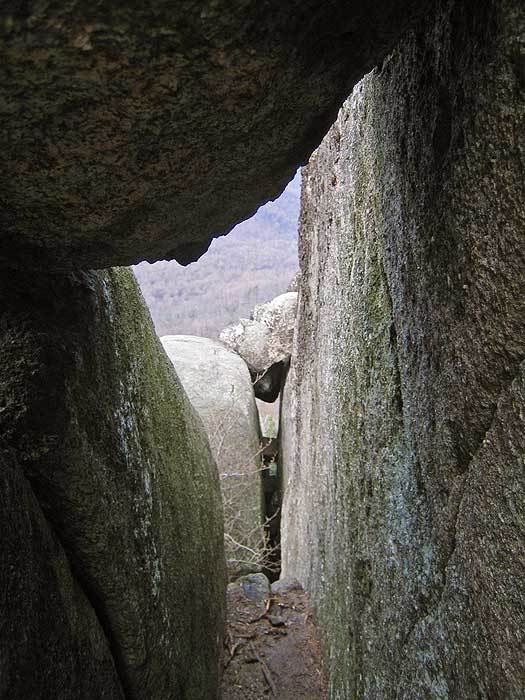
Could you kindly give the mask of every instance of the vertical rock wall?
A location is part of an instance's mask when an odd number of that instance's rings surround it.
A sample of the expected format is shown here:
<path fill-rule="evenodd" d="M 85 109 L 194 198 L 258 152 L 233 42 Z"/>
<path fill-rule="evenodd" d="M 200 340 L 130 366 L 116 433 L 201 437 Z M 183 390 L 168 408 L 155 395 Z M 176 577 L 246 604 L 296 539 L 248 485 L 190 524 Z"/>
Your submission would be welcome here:
<path fill-rule="evenodd" d="M 304 173 L 300 241 L 302 280 L 294 353 L 283 400 L 282 448 L 286 476 L 283 535 L 283 575 L 299 577 L 311 593 L 318 612 L 333 699 L 521 699 L 525 694 L 525 291 L 525 9 L 521 0 L 478 2 L 439 2 L 435 16 L 427 18 L 426 30 L 411 34 L 381 66 L 358 85 Z"/>
<path fill-rule="evenodd" d="M 127 700 L 210 700 L 217 697 L 224 610 L 225 577 L 222 512 L 217 473 L 204 430 L 154 332 L 150 318 L 131 271 L 117 268 L 109 271 L 45 276 L 13 272 L 0 278 L 0 431 L 20 470 L 11 479 L 17 488 L 3 515 L 7 522 L 1 555 L 19 546 L 32 554 L 22 569 L 1 567 L 0 596 L 13 606 L 9 626 L 0 619 L 1 631 L 19 628 L 23 637 L 35 643 L 20 646 L 18 655 L 0 654 L 0 679 L 14 677 L 18 668 L 26 668 L 34 689 L 41 677 L 41 689 L 19 695 L 29 700 L 46 696 L 59 699 L 119 696 L 117 691 L 98 692 L 104 678 L 111 678 L 112 659 Z M 44 621 L 52 616 L 57 626 L 49 638 L 60 638 L 66 662 L 47 677 Z M 33 590 L 12 597 L 14 575 L 27 587 L 24 571 L 42 574 L 40 598 Z M 71 681 L 69 659 L 91 662 L 85 670 L 93 685 L 82 685 L 82 675 Z M 0 650 L 13 643 L 12 637 L 2 635 Z M 11 684 L 5 697 L 15 697 Z M 91 659 L 89 653 L 97 653 L 101 661 Z M 26 514 L 16 513 L 16 503 Z"/>
<path fill-rule="evenodd" d="M 0 526 L 2 534 L 0 553 L 0 696 L 1 700 L 48 698 L 59 700 L 123 700 L 124 696 L 117 676 L 108 642 L 94 611 L 81 588 L 73 578 L 68 560 L 60 543 L 47 522 L 33 493 L 13 455 L 1 444 L 0 449 Z"/>

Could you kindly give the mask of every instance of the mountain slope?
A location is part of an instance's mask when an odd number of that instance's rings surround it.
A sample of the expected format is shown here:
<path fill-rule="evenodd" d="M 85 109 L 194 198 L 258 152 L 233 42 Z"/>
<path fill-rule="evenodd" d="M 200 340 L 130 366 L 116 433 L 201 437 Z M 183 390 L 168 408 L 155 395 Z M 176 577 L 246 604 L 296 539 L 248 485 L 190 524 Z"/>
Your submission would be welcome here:
<path fill-rule="evenodd" d="M 228 236 L 215 239 L 206 254 L 197 262 L 184 268 L 174 261 L 162 261 L 154 264 L 142 263 L 133 268 L 152 315 L 158 335 L 189 334 L 215 337 L 223 327 L 243 317 L 249 317 L 254 304 L 271 299 L 285 291 L 297 268 L 297 223 L 300 193 L 300 176 L 299 172 L 279 199 L 260 208 L 252 218 L 238 225 Z"/>

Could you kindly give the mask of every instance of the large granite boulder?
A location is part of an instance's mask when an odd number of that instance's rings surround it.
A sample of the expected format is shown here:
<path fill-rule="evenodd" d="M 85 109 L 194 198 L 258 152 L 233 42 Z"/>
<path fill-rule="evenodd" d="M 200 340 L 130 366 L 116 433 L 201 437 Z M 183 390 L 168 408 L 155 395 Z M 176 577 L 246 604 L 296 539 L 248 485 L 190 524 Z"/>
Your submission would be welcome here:
<path fill-rule="evenodd" d="M 19 658 L 1 655 L 0 678 L 12 677 L 13 669 L 26 668 L 42 681 L 41 693 L 18 697 L 52 697 L 60 676 L 65 688 L 75 686 L 70 697 L 84 698 L 82 676 L 98 674 L 109 683 L 106 691 L 98 693 L 99 680 L 94 677 L 92 697 L 118 697 L 118 681 L 129 700 L 207 700 L 217 697 L 219 662 L 224 615 L 225 577 L 222 512 L 217 472 L 204 431 L 158 339 L 131 271 L 116 269 L 102 272 L 44 276 L 17 272 L 0 277 L 0 431 L 19 465 L 17 501 L 28 513 L 1 513 L 9 522 L 2 529 L 2 552 L 18 547 L 32 557 L 19 572 L 8 571 L 8 590 L 16 585 L 18 575 L 42 570 L 41 591 L 31 593 L 35 608 L 18 613 L 19 633 L 3 639 L 1 645 L 14 644 L 21 638 L 34 641 L 18 645 Z M 56 651 L 42 650 L 42 627 L 53 615 L 57 630 L 49 629 L 50 639 L 61 639 Z M 112 685 L 111 660 L 94 620 L 102 626 L 119 679 Z M 63 650 L 64 662 L 47 675 L 45 664 Z M 31 600 L 25 592 L 9 599 L 16 605 Z M 40 516 L 24 479 L 24 474 L 43 512 Z M 86 661 L 85 671 L 71 665 Z"/>
<path fill-rule="evenodd" d="M 421 29 L 403 41 L 389 59 L 357 86 L 304 173 L 300 251 L 302 275 L 297 332 L 284 399 L 282 445 L 286 476 L 283 535 L 283 576 L 298 577 L 310 592 L 317 610 L 332 698 L 379 700 L 518 699 L 525 697 L 525 490 L 524 467 L 525 425 L 525 189 L 525 96 L 524 67 L 525 6 L 521 0 L 443 1 Z"/>
<path fill-rule="evenodd" d="M 386 55 L 422 4 L 420 0 L 382 0 L 364 5 L 340 1 L 297 0 L 290 2 L 250 0 L 218 0 L 136 3 L 107 0 L 101 4 L 78 0 L 64 4 L 41 0 L 18 2 L 7 0 L 0 8 L 0 149 L 2 153 L 0 228 L 0 262 L 45 270 L 72 267 L 99 268 L 170 257 L 187 263 L 205 252 L 213 235 L 227 232 L 238 221 L 250 216 L 261 203 L 277 196 L 319 142 L 354 83 Z"/>
<path fill-rule="evenodd" d="M 220 334 L 220 341 L 243 358 L 249 367 L 254 385 L 256 397 L 267 402 L 275 401 L 280 391 L 282 379 L 291 354 L 297 306 L 297 292 L 287 292 L 266 303 L 258 305 L 254 308 L 251 319 L 242 319 L 237 323 L 223 329 Z"/>
<path fill-rule="evenodd" d="M 164 336 L 161 341 L 194 407 L 202 419 L 220 475 L 224 503 L 225 543 L 226 555 L 231 576 L 259 567 L 264 556 L 262 536 L 263 516 L 263 505 L 261 483 L 261 438 L 258 413 L 249 372 L 243 360 L 217 342 L 207 338 L 194 336 Z"/>
<path fill-rule="evenodd" d="M 1 700 L 49 698 L 56 700 L 124 700 L 124 695 L 114 665 L 108 640 L 93 608 L 72 574 L 69 563 L 63 548 L 46 519 L 14 456 L 0 444 L 0 524 L 2 535 L 0 550 L 0 696 Z"/>

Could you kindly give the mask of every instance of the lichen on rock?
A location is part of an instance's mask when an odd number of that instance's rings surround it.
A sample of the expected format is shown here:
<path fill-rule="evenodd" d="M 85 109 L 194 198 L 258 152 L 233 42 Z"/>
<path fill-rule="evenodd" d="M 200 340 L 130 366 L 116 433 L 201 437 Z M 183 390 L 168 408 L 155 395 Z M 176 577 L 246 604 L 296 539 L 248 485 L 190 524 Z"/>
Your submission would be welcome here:
<path fill-rule="evenodd" d="M 332 699 L 502 698 L 516 700 L 525 694 L 523 558 L 519 543 L 525 536 L 523 512 L 523 396 L 525 239 L 524 169 L 525 95 L 516 56 L 524 54 L 525 10 L 518 0 L 485 3 L 440 1 L 421 27 L 401 42 L 389 58 L 357 85 L 325 139 L 304 171 L 300 239 L 301 278 L 297 329 L 282 410 L 281 455 L 285 471 L 282 574 L 300 578 L 316 604 Z"/>
<path fill-rule="evenodd" d="M 250 319 L 243 319 L 223 329 L 219 336 L 220 341 L 228 348 L 242 357 L 248 366 L 254 383 L 255 397 L 268 402 L 274 402 L 278 396 L 291 354 L 297 307 L 297 292 L 286 292 L 265 303 L 256 305 Z"/>
<path fill-rule="evenodd" d="M 222 511 L 217 472 L 204 431 L 160 343 L 131 271 L 124 269 L 56 276 L 15 273 L 0 280 L 1 315 L 0 338 L 0 427 L 68 557 L 75 580 L 86 595 L 108 639 L 118 676 L 128 699 L 205 700 L 218 696 L 218 670 L 224 614 L 225 576 Z"/>
<path fill-rule="evenodd" d="M 47 270 L 106 267 L 173 258 L 187 264 L 206 252 L 212 237 L 226 233 L 238 222 L 251 216 L 261 204 L 278 196 L 324 135 L 351 86 L 386 54 L 422 6 L 421 0 L 383 0 L 358 8 L 353 3 L 304 0 L 288 3 L 253 0 L 157 1 L 154 5 L 107 0 L 102 6 L 81 0 L 59 5 L 48 0 L 27 3 L 3 2 L 0 11 L 0 148 L 2 152 L 0 230 L 0 265 Z"/>

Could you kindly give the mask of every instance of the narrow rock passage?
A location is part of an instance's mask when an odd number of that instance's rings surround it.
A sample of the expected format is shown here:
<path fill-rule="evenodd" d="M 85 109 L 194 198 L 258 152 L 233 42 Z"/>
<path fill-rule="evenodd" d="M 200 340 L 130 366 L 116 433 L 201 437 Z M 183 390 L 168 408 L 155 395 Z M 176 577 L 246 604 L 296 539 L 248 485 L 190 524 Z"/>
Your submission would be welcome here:
<path fill-rule="evenodd" d="M 224 654 L 224 673 L 222 685 L 222 700 L 258 700 L 268 698 L 278 698 L 282 700 L 326 700 L 327 694 L 315 626 L 310 611 L 307 595 L 296 582 L 276 582 L 270 589 L 267 581 L 262 574 L 247 576 L 228 586 L 227 600 L 228 612 Z"/>

